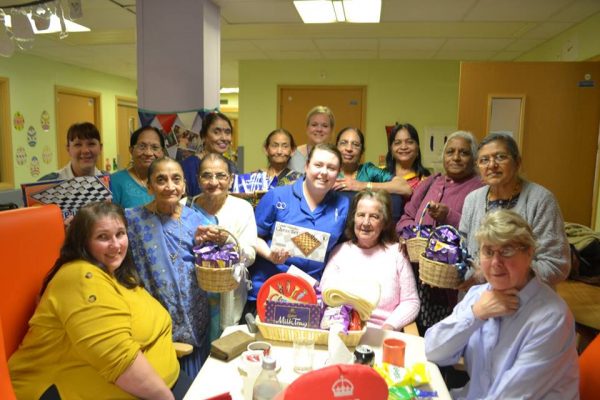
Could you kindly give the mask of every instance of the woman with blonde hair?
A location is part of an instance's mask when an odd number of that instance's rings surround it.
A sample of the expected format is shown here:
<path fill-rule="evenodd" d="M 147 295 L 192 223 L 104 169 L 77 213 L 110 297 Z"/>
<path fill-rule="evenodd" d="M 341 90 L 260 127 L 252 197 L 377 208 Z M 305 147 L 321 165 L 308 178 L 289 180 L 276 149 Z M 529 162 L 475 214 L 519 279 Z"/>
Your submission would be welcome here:
<path fill-rule="evenodd" d="M 306 119 L 306 127 L 307 143 L 303 145 L 298 146 L 292 156 L 288 164 L 289 168 L 298 172 L 303 173 L 307 161 L 308 155 L 313 147 L 318 144 L 329 143 L 335 123 L 335 118 L 332 111 L 326 106 L 319 105 L 311 109 L 308 113 Z"/>

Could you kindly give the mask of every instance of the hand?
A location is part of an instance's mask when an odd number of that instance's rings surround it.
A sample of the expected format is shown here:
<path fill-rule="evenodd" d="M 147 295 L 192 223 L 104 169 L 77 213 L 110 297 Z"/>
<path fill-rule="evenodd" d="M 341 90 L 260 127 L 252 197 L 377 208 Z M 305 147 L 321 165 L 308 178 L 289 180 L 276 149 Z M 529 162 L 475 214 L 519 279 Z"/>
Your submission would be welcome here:
<path fill-rule="evenodd" d="M 290 256 L 290 255 L 289 251 L 282 248 L 277 248 L 275 249 L 271 249 L 271 250 L 268 257 L 269 261 L 270 261 L 275 264 L 283 264 Z"/>
<path fill-rule="evenodd" d="M 399 241 L 399 245 L 398 249 L 400 253 L 401 253 L 408 258 L 408 254 L 406 244 L 406 240 L 401 238 Z"/>
<path fill-rule="evenodd" d="M 432 201 L 428 209 L 428 213 L 432 218 L 438 222 L 443 222 L 445 221 L 449 211 L 449 209 L 446 205 L 441 203 L 437 203 Z"/>
<path fill-rule="evenodd" d="M 350 177 L 345 177 L 336 180 L 336 182 L 333 187 L 334 190 L 349 191 L 360 191 L 366 187 L 366 182 L 360 182 Z"/>
<path fill-rule="evenodd" d="M 201 244 L 208 241 L 213 242 L 218 244 L 222 244 L 226 242 L 227 238 L 227 233 L 221 230 L 215 226 L 199 226 L 196 231 L 194 239 L 196 244 Z"/>
<path fill-rule="evenodd" d="M 514 289 L 498 290 L 494 290 L 494 289 L 483 292 L 480 297 L 475 303 L 472 308 L 475 317 L 482 320 L 495 317 L 510 315 L 519 309 L 518 289 Z"/>
<path fill-rule="evenodd" d="M 382 330 L 389 330 L 393 331 L 395 330 L 394 327 L 389 324 L 385 324 L 382 326 Z"/>

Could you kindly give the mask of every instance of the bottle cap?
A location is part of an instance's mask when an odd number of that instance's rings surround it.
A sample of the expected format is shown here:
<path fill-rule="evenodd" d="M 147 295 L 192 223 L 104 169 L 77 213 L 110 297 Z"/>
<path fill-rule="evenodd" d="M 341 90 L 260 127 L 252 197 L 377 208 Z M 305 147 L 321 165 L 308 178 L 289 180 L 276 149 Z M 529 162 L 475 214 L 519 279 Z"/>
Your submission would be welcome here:
<path fill-rule="evenodd" d="M 264 369 L 271 370 L 275 370 L 276 365 L 276 361 L 273 357 L 269 356 L 264 356 L 262 362 L 262 368 Z"/>

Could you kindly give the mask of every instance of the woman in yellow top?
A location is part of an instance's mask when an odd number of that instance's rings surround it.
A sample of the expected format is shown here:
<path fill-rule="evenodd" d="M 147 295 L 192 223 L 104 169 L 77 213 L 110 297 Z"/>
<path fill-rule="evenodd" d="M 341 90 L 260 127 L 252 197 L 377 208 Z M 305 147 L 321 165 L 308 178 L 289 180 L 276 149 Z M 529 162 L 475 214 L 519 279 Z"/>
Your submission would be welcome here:
<path fill-rule="evenodd" d="M 386 157 L 386 170 L 394 176 L 400 176 L 408 183 L 413 190 L 419 185 L 422 180 L 431 175 L 430 171 L 423 166 L 418 133 L 415 127 L 407 122 L 403 124 L 396 124 L 388 138 L 388 151 Z M 410 194 L 404 198 L 408 201 Z"/>
<path fill-rule="evenodd" d="M 125 399 L 129 398 L 162 399 L 182 398 L 191 382 L 187 376 L 181 375 L 172 340 L 171 320 L 167 312 L 140 284 L 128 246 L 125 216 L 120 206 L 109 203 L 93 203 L 81 209 L 70 224 L 60 255 L 45 281 L 40 302 L 29 324 L 29 330 L 19 348 L 9 360 L 9 369 L 15 393 L 19 399 L 93 399 Z"/>

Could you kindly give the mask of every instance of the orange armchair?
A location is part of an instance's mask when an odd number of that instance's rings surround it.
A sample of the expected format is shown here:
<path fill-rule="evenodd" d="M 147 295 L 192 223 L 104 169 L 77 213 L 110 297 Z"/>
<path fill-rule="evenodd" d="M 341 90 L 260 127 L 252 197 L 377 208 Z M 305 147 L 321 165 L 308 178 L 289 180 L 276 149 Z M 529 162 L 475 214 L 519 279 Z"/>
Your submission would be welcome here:
<path fill-rule="evenodd" d="M 0 268 L 0 328 L 0 399 L 13 399 L 12 388 L 10 383 L 6 361 L 18 347 L 28 329 L 28 322 L 34 312 L 39 294 L 44 278 L 58 257 L 65 235 L 62 214 L 57 205 L 49 205 L 39 207 L 25 208 L 0 212 L 0 253 L 3 259 Z"/>
<path fill-rule="evenodd" d="M 580 378 L 580 400 L 588 400 L 597 399 L 600 392 L 600 333 L 586 348 L 580 356 L 579 358 Z"/>

